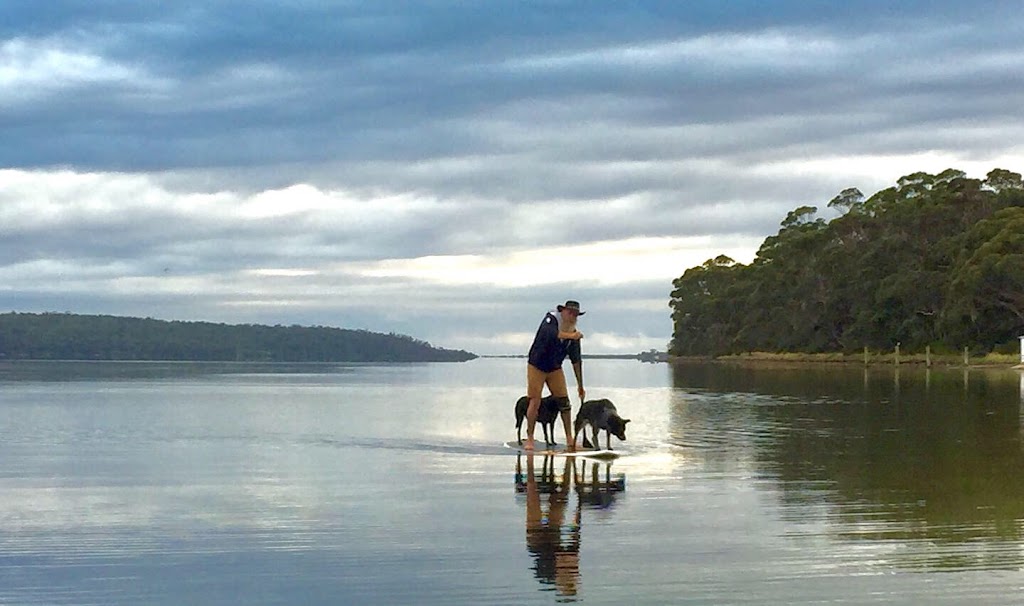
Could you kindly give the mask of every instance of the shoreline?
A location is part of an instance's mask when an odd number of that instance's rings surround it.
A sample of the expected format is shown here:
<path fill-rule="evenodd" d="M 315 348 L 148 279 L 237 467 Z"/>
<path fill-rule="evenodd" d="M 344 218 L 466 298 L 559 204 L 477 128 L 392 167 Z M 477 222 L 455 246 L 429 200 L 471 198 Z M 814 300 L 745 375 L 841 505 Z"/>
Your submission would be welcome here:
<path fill-rule="evenodd" d="M 1024 365 L 1017 354 L 990 354 L 974 358 L 968 358 L 966 364 L 963 356 L 958 354 L 912 354 L 896 356 L 892 353 L 869 355 L 866 360 L 864 354 L 822 353 L 785 353 L 750 352 L 741 354 L 732 354 L 712 357 L 692 356 L 669 356 L 667 362 L 671 364 L 706 363 L 769 366 L 794 365 L 819 366 L 833 365 L 873 367 L 897 367 L 901 366 L 955 368 L 987 368 L 1024 370 Z"/>

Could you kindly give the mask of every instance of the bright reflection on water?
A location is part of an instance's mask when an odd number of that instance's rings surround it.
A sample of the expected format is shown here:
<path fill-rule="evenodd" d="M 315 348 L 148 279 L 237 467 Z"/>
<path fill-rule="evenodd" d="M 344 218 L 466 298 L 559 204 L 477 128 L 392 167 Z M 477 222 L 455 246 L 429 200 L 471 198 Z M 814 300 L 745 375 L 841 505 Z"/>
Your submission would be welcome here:
<path fill-rule="evenodd" d="M 624 455 L 613 462 L 521 455 L 501 445 L 515 436 L 513 405 L 523 391 L 524 360 L 477 360 L 470 363 L 390 366 L 170 364 L 0 363 L 0 604 L 538 604 L 562 602 L 670 604 L 687 603 L 1009 603 L 1024 585 L 1024 471 L 1021 432 L 1024 381 L 1017 371 L 827 368 L 805 369 L 651 365 L 630 361 L 588 360 L 588 396 L 611 398 L 630 423 L 627 443 L 612 443 Z"/>

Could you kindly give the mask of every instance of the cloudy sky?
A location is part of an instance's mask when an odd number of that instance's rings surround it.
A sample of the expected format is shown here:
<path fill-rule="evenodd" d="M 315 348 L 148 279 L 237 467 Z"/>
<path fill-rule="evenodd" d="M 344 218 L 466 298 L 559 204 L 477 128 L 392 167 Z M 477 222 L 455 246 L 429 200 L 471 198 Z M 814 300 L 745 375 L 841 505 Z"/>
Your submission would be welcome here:
<path fill-rule="evenodd" d="M 524 353 L 545 311 L 569 297 L 583 302 L 584 352 L 631 352 L 665 347 L 672 333 L 668 304 L 672 278 L 720 253 L 745 263 L 790 210 L 805 204 L 822 208 L 842 188 L 857 187 L 869 195 L 911 172 L 958 168 L 979 179 L 994 167 L 1024 172 L 1024 19 L 1018 2 L 907 1 L 459 2 L 194 1 L 146 2 L 5 0 L 0 7 L 0 310 L 93 313 L 233 323 L 326 325 L 407 334 L 439 346 L 483 353 Z"/>

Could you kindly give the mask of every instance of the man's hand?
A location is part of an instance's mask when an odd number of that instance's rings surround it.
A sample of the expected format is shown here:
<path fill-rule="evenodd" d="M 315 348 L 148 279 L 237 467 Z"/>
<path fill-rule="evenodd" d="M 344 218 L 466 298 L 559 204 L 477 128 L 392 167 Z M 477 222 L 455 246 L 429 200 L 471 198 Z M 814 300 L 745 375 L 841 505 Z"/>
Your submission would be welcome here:
<path fill-rule="evenodd" d="M 584 400 L 585 402 L 586 393 L 585 389 L 581 386 L 579 386 L 578 389 L 578 394 L 581 401 L 581 404 Z"/>

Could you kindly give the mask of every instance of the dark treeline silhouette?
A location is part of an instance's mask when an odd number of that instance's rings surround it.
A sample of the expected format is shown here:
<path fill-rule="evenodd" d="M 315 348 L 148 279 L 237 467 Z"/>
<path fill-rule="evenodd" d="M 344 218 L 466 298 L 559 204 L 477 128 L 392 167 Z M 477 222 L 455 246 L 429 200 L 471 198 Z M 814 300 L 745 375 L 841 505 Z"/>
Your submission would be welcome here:
<path fill-rule="evenodd" d="M 465 361 L 478 357 L 466 351 L 437 348 L 408 336 L 327 327 L 232 325 L 202 322 L 164 321 L 155 319 L 61 313 L 12 313 L 0 314 L 0 359 L 79 360 L 257 361 L 266 362 L 388 362 Z"/>
<path fill-rule="evenodd" d="M 920 172 L 900 178 L 896 184 L 865 199 L 856 187 L 844 190 L 827 204 L 840 215 L 828 222 L 816 216 L 817 208 L 805 205 L 790 212 L 776 235 L 766 238 L 750 265 L 742 265 L 723 255 L 691 268 L 673 282 L 671 303 L 674 331 L 670 352 L 676 355 L 713 355 L 748 352 L 855 352 L 864 347 L 890 349 L 899 343 L 904 351 L 958 351 L 965 346 L 976 352 L 1013 351 L 1024 326 L 1024 183 L 1018 173 L 995 168 L 982 180 L 967 178 L 963 172 L 951 168 L 936 175 Z"/>

